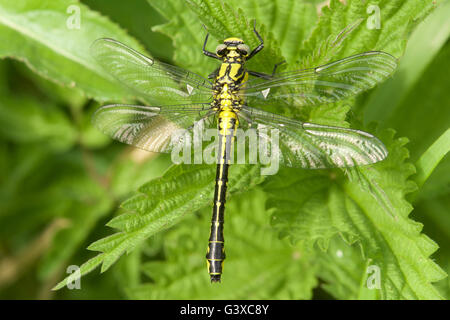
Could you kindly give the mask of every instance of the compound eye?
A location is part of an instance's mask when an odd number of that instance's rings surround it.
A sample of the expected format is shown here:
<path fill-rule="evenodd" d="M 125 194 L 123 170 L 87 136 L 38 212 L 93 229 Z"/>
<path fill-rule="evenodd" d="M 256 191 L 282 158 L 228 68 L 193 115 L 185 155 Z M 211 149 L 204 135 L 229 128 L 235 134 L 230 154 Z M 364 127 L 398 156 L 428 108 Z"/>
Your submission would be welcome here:
<path fill-rule="evenodd" d="M 249 46 L 245 44 L 240 44 L 237 46 L 237 50 L 243 55 L 246 56 L 249 54 L 250 50 Z"/>
<path fill-rule="evenodd" d="M 221 57 L 222 56 L 225 54 L 227 47 L 225 44 L 219 44 L 216 48 L 216 52 L 217 56 Z"/>

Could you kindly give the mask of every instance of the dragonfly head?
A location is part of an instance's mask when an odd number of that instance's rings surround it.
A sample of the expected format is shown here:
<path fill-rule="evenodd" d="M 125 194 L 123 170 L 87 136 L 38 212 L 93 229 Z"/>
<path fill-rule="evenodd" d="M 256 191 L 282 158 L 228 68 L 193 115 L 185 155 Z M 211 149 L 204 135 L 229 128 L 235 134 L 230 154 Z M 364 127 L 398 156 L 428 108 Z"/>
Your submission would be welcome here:
<path fill-rule="evenodd" d="M 223 57 L 234 58 L 243 57 L 247 57 L 250 53 L 250 49 L 248 45 L 246 45 L 242 39 L 231 37 L 233 38 L 228 38 L 224 40 L 224 43 L 217 46 L 216 51 L 217 56 L 222 58 Z"/>

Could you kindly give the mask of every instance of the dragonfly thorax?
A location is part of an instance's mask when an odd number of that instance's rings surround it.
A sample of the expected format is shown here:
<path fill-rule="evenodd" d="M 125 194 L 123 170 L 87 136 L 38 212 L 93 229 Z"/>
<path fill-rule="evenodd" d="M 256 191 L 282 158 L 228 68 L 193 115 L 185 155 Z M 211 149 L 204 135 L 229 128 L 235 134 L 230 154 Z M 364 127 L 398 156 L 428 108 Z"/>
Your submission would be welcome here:
<path fill-rule="evenodd" d="M 214 84 L 214 103 L 216 108 L 218 109 L 222 106 L 231 106 L 235 109 L 239 109 L 243 102 L 241 95 L 242 85 L 248 80 L 248 74 L 244 66 L 243 61 L 237 61 L 229 62 L 224 60 L 219 68 Z"/>

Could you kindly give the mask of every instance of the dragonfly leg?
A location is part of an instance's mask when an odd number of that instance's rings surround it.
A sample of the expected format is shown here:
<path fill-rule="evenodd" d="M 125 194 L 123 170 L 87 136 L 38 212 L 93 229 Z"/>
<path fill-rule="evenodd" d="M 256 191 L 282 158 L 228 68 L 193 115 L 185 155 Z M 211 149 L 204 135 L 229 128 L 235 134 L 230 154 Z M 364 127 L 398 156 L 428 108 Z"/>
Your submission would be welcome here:
<path fill-rule="evenodd" d="M 218 67 L 217 69 L 208 75 L 208 79 L 213 79 L 218 75 L 219 69 Z"/>
<path fill-rule="evenodd" d="M 208 40 L 209 34 L 210 33 L 207 33 L 205 39 L 203 46 L 203 53 L 207 56 L 213 58 L 218 59 L 220 60 L 221 58 L 216 55 L 216 54 L 206 50 L 206 45 Z M 206 27 L 205 28 L 206 30 Z"/>
<path fill-rule="evenodd" d="M 256 77 L 261 78 L 268 80 L 272 79 L 272 75 L 264 73 L 248 70 L 247 69 L 248 74 Z"/>
<path fill-rule="evenodd" d="M 274 74 L 275 76 L 276 70 L 278 67 L 278 66 L 283 64 L 286 63 L 286 60 L 284 60 L 280 62 L 275 64 L 273 69 L 272 76 L 273 78 Z"/>
<path fill-rule="evenodd" d="M 285 63 L 286 62 L 285 60 L 283 61 L 278 63 L 274 65 L 273 71 L 272 74 L 268 74 L 254 71 L 249 70 L 247 71 L 250 75 L 268 80 L 272 79 L 274 76 L 276 72 L 278 66 Z"/>
<path fill-rule="evenodd" d="M 247 61 L 249 60 L 260 51 L 264 48 L 264 42 L 262 38 L 259 34 L 256 29 L 256 20 L 254 20 L 254 26 L 253 30 L 260 42 L 260 44 L 254 49 L 252 51 L 246 59 Z"/>

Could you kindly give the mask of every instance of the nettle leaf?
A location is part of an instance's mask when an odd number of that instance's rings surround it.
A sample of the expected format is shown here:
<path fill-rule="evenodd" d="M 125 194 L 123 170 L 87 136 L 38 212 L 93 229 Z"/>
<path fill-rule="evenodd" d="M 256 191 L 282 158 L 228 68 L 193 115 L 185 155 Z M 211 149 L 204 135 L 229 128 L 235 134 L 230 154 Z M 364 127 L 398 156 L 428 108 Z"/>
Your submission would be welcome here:
<path fill-rule="evenodd" d="M 389 1 L 385 0 L 365 2 L 361 1 L 349 1 L 345 4 L 337 0 L 331 0 L 329 6 L 322 6 L 318 23 L 313 30 L 310 37 L 303 43 L 299 52 L 301 59 L 296 66 L 292 66 L 288 69 L 310 68 L 341 59 L 360 52 L 376 50 L 381 50 L 391 54 L 396 57 L 401 57 L 405 49 L 407 37 L 415 25 L 427 16 L 427 14 L 437 5 L 433 0 L 419 2 L 413 1 Z M 354 100 L 350 99 L 346 102 L 322 106 L 313 109 L 305 108 L 297 115 L 305 120 L 321 123 L 321 116 L 325 114 L 329 115 L 335 114 L 347 105 L 354 105 Z M 346 126 L 343 117 L 340 124 L 336 122 L 323 124 Z M 319 117 L 315 116 L 316 110 L 324 110 Z M 381 22 L 378 30 L 376 24 L 377 19 Z M 383 104 L 389 104 L 388 100 Z"/>
<path fill-rule="evenodd" d="M 207 29 L 218 41 L 210 50 L 215 48 L 218 43 L 223 43 L 223 40 L 231 36 L 238 37 L 244 40 L 251 48 L 255 48 L 260 43 L 257 37 L 253 31 L 253 23 L 248 19 L 243 11 L 238 7 L 234 7 L 224 1 L 210 0 L 203 1 L 197 0 L 186 0 L 193 12 L 197 13 L 197 19 L 200 19 L 205 25 Z M 274 38 L 269 34 L 265 26 L 261 25 L 261 21 L 256 21 L 256 27 L 258 31 L 263 38 L 265 43 L 265 49 L 251 60 L 248 65 L 250 69 L 259 69 L 260 71 L 271 72 L 275 63 L 280 62 L 284 60 Z"/>
<path fill-rule="evenodd" d="M 61 85 L 79 89 L 89 97 L 94 97 L 99 100 L 120 100 L 132 97 L 128 91 L 97 65 L 90 55 L 89 48 L 93 41 L 102 37 L 111 37 L 128 44 L 132 47 L 143 51 L 142 47 L 115 24 L 77 1 L 71 0 L 61 0 L 57 1 L 45 0 L 32 0 L 16 1 L 0 0 L 0 57 L 11 57 L 24 62 L 34 71 L 41 76 Z"/>
<path fill-rule="evenodd" d="M 310 247 L 315 243 L 323 250 L 327 250 L 330 239 L 340 234 L 349 245 L 358 240 L 364 254 L 362 259 L 380 267 L 382 283 L 380 297 L 391 299 L 402 298 L 442 298 L 430 283 L 445 277 L 445 273 L 428 257 L 438 248 L 436 244 L 427 237 L 420 233 L 422 226 L 407 217 L 413 207 L 403 197 L 415 189 L 415 185 L 407 179 L 414 173 L 413 165 L 405 163 L 408 153 L 404 146 L 406 139 L 393 140 L 393 133 L 383 132 L 376 135 L 386 144 L 390 153 L 387 159 L 379 164 L 368 167 L 347 170 L 348 179 L 336 171 L 308 171 L 282 170 L 278 175 L 266 180 L 265 189 L 269 194 L 268 207 L 275 209 L 273 224 L 281 234 Z M 319 23 L 314 30 L 310 39 L 305 42 L 305 55 L 309 53 L 308 58 L 302 63 L 306 66 L 312 66 L 362 51 L 375 50 L 383 50 L 399 56 L 403 51 L 407 34 L 413 26 L 413 21 L 423 19 L 433 6 L 432 1 L 420 2 L 421 9 L 416 8 L 417 3 L 413 1 L 402 1 L 403 6 L 391 4 L 396 1 L 378 1 L 384 27 L 379 30 L 370 30 L 365 27 L 365 20 L 357 21 L 365 16 L 367 4 L 357 1 L 347 1 L 347 5 L 332 0 L 329 8 L 323 8 Z M 310 111 L 311 122 L 320 122 L 325 114 L 329 116 L 335 114 L 333 121 L 339 123 L 335 113 L 344 103 L 315 108 Z M 356 297 L 362 296 L 355 289 L 351 296 Z M 394 30 L 399 24 L 403 24 L 400 30 Z M 329 270 L 322 269 L 321 273 L 326 275 Z M 344 116 L 340 121 L 345 125 Z"/>
<path fill-rule="evenodd" d="M 174 59 L 178 64 L 204 75 L 204 70 L 213 70 L 219 64 L 200 53 L 207 31 L 211 36 L 207 47 L 210 51 L 214 51 L 216 45 L 228 37 L 233 36 L 240 37 L 253 48 L 258 45 L 259 41 L 253 32 L 253 21 L 256 20 L 256 28 L 265 41 L 265 49 L 249 63 L 249 67 L 260 71 L 271 72 L 275 63 L 286 60 L 289 64 L 300 57 L 300 45 L 309 35 L 317 20 L 317 13 L 314 4 L 291 0 L 238 1 L 196 0 L 174 1 L 149 1 L 149 4 L 159 11 L 169 22 L 163 25 L 154 27 L 154 31 L 161 32 L 173 39 L 176 49 Z M 208 31 L 201 27 L 203 23 Z"/>
<path fill-rule="evenodd" d="M 217 65 L 217 61 L 208 58 L 202 54 L 202 47 L 207 31 L 203 28 L 196 15 L 192 12 L 184 1 L 162 0 L 148 1 L 148 3 L 162 15 L 168 22 L 164 24 L 155 26 L 151 29 L 155 32 L 159 32 L 167 36 L 173 40 L 173 44 L 176 49 L 173 58 L 177 65 L 198 73 L 203 76 L 207 76 L 204 71 L 212 72 Z"/>
<path fill-rule="evenodd" d="M 338 55 L 333 55 L 333 59 L 340 56 L 344 57 L 355 53 L 372 50 L 382 50 L 391 54 L 397 57 L 403 54 L 408 36 L 414 26 L 428 15 L 432 9 L 436 7 L 436 1 L 428 0 L 419 2 L 415 1 L 393 0 L 376 0 L 368 2 L 358 1 L 347 1 L 344 3 L 337 0 L 331 0 L 329 6 L 323 6 L 319 22 L 313 31 L 312 35 L 304 45 L 304 55 L 309 55 L 314 51 L 317 57 L 323 55 L 323 51 L 319 54 L 318 50 L 323 43 L 324 38 L 330 41 L 342 30 L 360 20 L 360 25 L 355 32 L 349 35 L 350 40 L 342 44 Z M 380 24 L 378 29 L 377 24 L 378 20 Z M 376 12 L 379 10 L 379 18 Z"/>
<path fill-rule="evenodd" d="M 250 20 L 256 19 L 257 23 L 263 25 L 268 32 L 276 40 L 288 65 L 300 58 L 300 49 L 303 42 L 309 36 L 317 21 L 318 17 L 316 8 L 314 4 L 305 1 L 291 0 L 282 0 L 242 1 L 234 0 L 228 2 L 232 7 L 241 8 L 247 18 Z"/>
<path fill-rule="evenodd" d="M 223 281 L 220 285 L 212 286 L 206 273 L 205 253 L 210 223 L 210 210 L 203 210 L 200 216 L 191 216 L 165 235 L 164 246 L 165 260 L 151 261 L 143 264 L 142 271 L 149 277 L 153 279 L 155 283 L 146 283 L 136 286 L 130 286 L 127 291 L 131 299 L 309 299 L 312 295 L 312 288 L 316 286 L 317 281 L 314 275 L 316 267 L 310 263 L 309 256 L 298 247 L 292 247 L 285 241 L 280 241 L 267 223 L 269 216 L 264 207 L 265 197 L 261 190 L 256 189 L 227 202 L 227 211 L 226 215 L 230 217 L 225 224 L 226 249 L 227 257 L 224 263 Z"/>
<path fill-rule="evenodd" d="M 315 242 L 325 251 L 328 247 L 328 243 L 331 238 L 339 234 L 350 244 L 356 241 L 360 242 L 365 259 L 381 269 L 381 297 L 385 299 L 436 299 L 441 297 L 431 283 L 443 278 L 446 274 L 428 257 L 439 247 L 430 239 L 421 233 L 422 225 L 407 218 L 413 207 L 404 199 L 405 194 L 415 190 L 415 185 L 407 180 L 414 172 L 413 166 L 404 162 L 409 154 L 404 147 L 405 139 L 393 140 L 393 132 L 383 132 L 378 135 L 385 143 L 389 151 L 389 158 L 378 164 L 357 169 L 357 179 L 348 179 L 333 172 L 310 173 L 306 172 L 296 175 L 290 170 L 266 181 L 265 190 L 270 194 L 267 206 L 274 209 L 273 224 L 281 233 L 295 242 L 300 241 L 310 248 Z"/>
<path fill-rule="evenodd" d="M 173 226 L 186 216 L 210 204 L 213 198 L 215 175 L 215 167 L 204 165 L 181 165 L 171 167 L 162 177 L 151 181 L 140 188 L 138 194 L 124 202 L 122 206 L 127 212 L 116 217 L 109 222 L 108 226 L 118 229 L 120 232 L 95 242 L 87 249 L 104 252 L 94 260 L 97 266 L 102 264 L 102 272 L 106 271 L 123 253 L 130 252 L 138 245 L 149 237 Z M 255 165 L 251 166 L 245 165 L 235 165 L 230 168 L 229 186 L 229 195 L 247 190 L 262 182 L 263 178 L 259 174 L 260 167 Z M 91 259 L 85 265 L 90 267 L 82 268 L 81 275 L 93 270 Z M 62 288 L 67 282 L 68 277 L 57 285 L 54 289 Z"/>
<path fill-rule="evenodd" d="M 370 290 L 365 286 L 365 282 L 367 275 L 367 263 L 362 259 L 360 245 L 356 244 L 350 245 L 339 236 L 336 236 L 330 239 L 328 247 L 326 251 L 319 251 L 316 258 L 319 266 L 318 274 L 323 281 L 321 288 L 333 296 L 338 299 L 375 299 L 376 297 L 366 295 L 367 292 L 371 292 L 376 295 L 380 290 Z"/>

